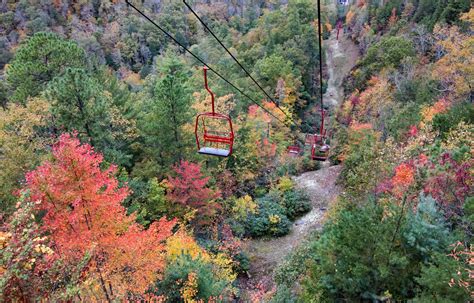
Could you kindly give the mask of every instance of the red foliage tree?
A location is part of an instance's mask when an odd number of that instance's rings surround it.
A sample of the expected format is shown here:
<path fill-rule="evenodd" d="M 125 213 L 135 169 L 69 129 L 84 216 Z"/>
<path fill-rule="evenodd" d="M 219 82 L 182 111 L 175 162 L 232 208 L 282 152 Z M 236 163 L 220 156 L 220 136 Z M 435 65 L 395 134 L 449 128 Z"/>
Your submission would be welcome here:
<path fill-rule="evenodd" d="M 221 192 L 212 190 L 208 186 L 209 177 L 205 177 L 201 172 L 201 165 L 185 161 L 181 161 L 179 165 L 174 166 L 174 170 L 177 176 L 175 177 L 168 177 L 169 188 L 167 197 L 173 202 L 181 206 L 186 210 L 197 210 L 197 224 L 200 225 L 208 223 L 208 221 L 219 207 L 219 205 L 213 201 L 221 197 Z"/>
<path fill-rule="evenodd" d="M 80 143 L 75 136 L 64 134 L 53 148 L 53 161 L 45 163 L 27 175 L 25 189 L 29 191 L 32 201 L 36 201 L 37 209 L 45 212 L 42 229 L 50 235 L 55 253 L 67 264 L 75 265 L 89 255 L 90 261 L 83 275 L 89 282 L 98 283 L 105 299 L 109 301 L 125 297 L 127 293 L 143 293 L 164 267 L 164 240 L 171 235 L 174 222 L 163 219 L 152 224 L 147 231 L 135 222 L 134 216 L 127 216 L 125 208 L 121 204 L 129 193 L 128 187 L 120 187 L 115 177 L 116 167 L 112 166 L 104 170 L 100 169 L 103 159 L 101 154 L 96 153 L 90 145 Z"/>
<path fill-rule="evenodd" d="M 473 188 L 474 180 L 472 173 L 472 169 L 474 161 L 470 159 L 463 161 L 455 161 L 450 153 L 444 153 L 441 157 L 436 166 L 432 168 L 428 171 L 428 178 L 424 188 L 425 194 L 431 194 L 448 217 L 463 215 L 463 208 L 466 198 L 474 194 Z"/>

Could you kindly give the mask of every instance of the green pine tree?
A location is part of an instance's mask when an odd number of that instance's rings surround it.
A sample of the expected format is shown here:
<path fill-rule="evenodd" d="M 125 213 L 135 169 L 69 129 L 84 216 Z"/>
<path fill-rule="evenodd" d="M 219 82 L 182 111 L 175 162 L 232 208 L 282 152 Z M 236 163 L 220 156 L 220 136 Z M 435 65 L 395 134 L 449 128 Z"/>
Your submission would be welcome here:
<path fill-rule="evenodd" d="M 90 139 L 91 144 L 103 152 L 107 161 L 123 165 L 127 165 L 131 157 L 128 153 L 128 143 L 134 139 L 136 133 L 133 120 L 129 120 L 124 117 L 120 108 L 116 106 L 113 102 L 111 94 L 107 92 L 99 81 L 84 69 L 68 68 L 61 77 L 57 77 L 49 84 L 45 94 L 52 102 L 52 110 L 56 127 L 61 131 L 77 131 L 82 138 Z"/>
<path fill-rule="evenodd" d="M 27 40 L 19 48 L 6 72 L 7 80 L 13 90 L 13 94 L 10 100 L 14 102 L 25 103 L 28 96 L 36 97 L 54 77 L 59 76 L 69 67 L 84 67 L 86 63 L 85 52 L 74 42 L 61 38 L 55 34 L 42 32 L 36 34 Z"/>
<path fill-rule="evenodd" d="M 155 175 L 162 170 L 158 167 L 168 167 L 182 159 L 184 153 L 183 149 L 189 146 L 190 140 L 189 134 L 185 133 L 182 128 L 186 123 L 191 122 L 191 95 L 187 84 L 188 76 L 184 63 L 179 59 L 173 55 L 165 57 L 160 63 L 158 77 L 153 80 L 151 90 L 150 99 L 144 103 L 143 108 L 144 114 L 140 126 L 142 133 L 145 152 L 145 161 L 148 172 L 135 172 L 139 175 Z M 151 166 L 155 168 L 150 171 Z"/>

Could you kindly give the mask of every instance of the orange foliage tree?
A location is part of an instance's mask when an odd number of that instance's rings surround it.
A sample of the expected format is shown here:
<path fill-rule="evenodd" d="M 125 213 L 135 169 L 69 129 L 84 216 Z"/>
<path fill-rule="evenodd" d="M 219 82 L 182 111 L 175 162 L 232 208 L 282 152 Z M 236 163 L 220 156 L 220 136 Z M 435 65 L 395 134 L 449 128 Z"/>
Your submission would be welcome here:
<path fill-rule="evenodd" d="M 84 267 L 83 276 L 85 280 L 78 290 L 83 299 L 100 297 L 108 301 L 125 298 L 129 294 L 137 294 L 144 293 L 150 284 L 158 278 L 165 265 L 165 241 L 171 234 L 175 222 L 164 219 L 154 223 L 146 231 L 135 222 L 135 216 L 126 216 L 126 210 L 121 204 L 129 193 L 128 187 L 120 187 L 118 181 L 114 176 L 117 167 L 111 166 L 102 170 L 103 158 L 101 154 L 96 153 L 90 145 L 81 143 L 74 135 L 64 134 L 53 148 L 53 160 L 46 162 L 35 170 L 27 174 L 25 190 L 30 192 L 31 200 L 36 202 L 37 209 L 45 213 L 42 227 L 46 233 L 50 235 L 54 252 L 65 264 L 73 266 L 87 259 L 88 265 Z"/>
<path fill-rule="evenodd" d="M 395 168 L 395 174 L 391 180 L 394 187 L 393 192 L 398 197 L 402 197 L 404 193 L 406 193 L 407 189 L 414 183 L 415 177 L 415 171 L 412 165 L 405 163 L 403 163 Z"/>

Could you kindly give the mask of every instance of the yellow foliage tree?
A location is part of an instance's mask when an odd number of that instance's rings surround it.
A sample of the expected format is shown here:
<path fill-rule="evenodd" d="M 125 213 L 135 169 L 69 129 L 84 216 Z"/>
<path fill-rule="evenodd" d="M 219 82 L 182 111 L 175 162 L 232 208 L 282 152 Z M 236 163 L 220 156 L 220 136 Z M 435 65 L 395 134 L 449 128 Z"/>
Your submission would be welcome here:
<path fill-rule="evenodd" d="M 346 23 L 349 24 L 351 23 L 355 15 L 355 13 L 351 10 L 350 9 L 346 15 Z"/>
<path fill-rule="evenodd" d="M 285 176 L 279 179 L 281 180 L 278 181 L 278 185 L 277 187 L 280 191 L 285 192 L 290 190 L 294 188 L 295 185 L 291 178 L 287 176 Z"/>
<path fill-rule="evenodd" d="M 182 255 L 189 255 L 193 259 L 201 258 L 206 261 L 210 261 L 210 257 L 208 253 L 200 247 L 191 235 L 182 228 L 176 233 L 167 239 L 167 260 L 174 261 Z"/>
<path fill-rule="evenodd" d="M 449 107 L 449 102 L 445 99 L 441 99 L 437 101 L 437 102 L 430 106 L 424 106 L 421 110 L 422 121 L 420 122 L 420 126 L 421 128 L 425 127 L 427 123 L 431 123 L 434 117 L 438 114 L 443 113 L 447 111 Z"/>
<path fill-rule="evenodd" d="M 234 265 L 234 261 L 229 256 L 224 253 L 219 253 L 213 254 L 208 252 L 197 244 L 190 232 L 186 231 L 184 227 L 180 227 L 182 228 L 167 240 L 167 258 L 169 262 L 176 261 L 181 255 L 189 255 L 193 261 L 199 259 L 207 263 L 212 264 L 213 272 L 218 279 L 221 280 L 227 281 L 229 285 L 237 278 L 237 274 L 233 271 Z M 193 301 L 196 294 L 195 290 L 197 281 L 195 273 L 190 273 L 187 280 L 181 290 L 182 298 L 188 302 L 196 302 Z"/>
<path fill-rule="evenodd" d="M 465 123 L 463 120 L 458 125 L 449 132 L 446 140 L 442 144 L 443 149 L 449 150 L 453 150 L 460 147 L 464 145 L 468 147 L 473 155 L 474 153 L 474 139 L 472 134 L 474 133 L 474 125 Z"/>
<path fill-rule="evenodd" d="M 434 30 L 435 37 L 440 37 L 436 44 L 443 49 L 446 53 L 443 57 L 434 64 L 433 75 L 435 79 L 440 80 L 444 87 L 443 88 L 452 95 L 455 99 L 467 97 L 474 89 L 474 36 L 462 33 L 457 26 L 447 27 L 436 26 Z M 472 9 L 461 18 L 470 23 L 470 29 L 474 31 L 474 9 Z"/>
<path fill-rule="evenodd" d="M 49 103 L 41 99 L 30 99 L 25 106 L 13 104 L 10 104 L 6 110 L 0 109 L 0 201 L 2 209 L 7 212 L 12 209 L 14 200 L 13 191 L 17 189 L 25 173 L 39 164 L 46 154 L 46 147 L 51 143 L 51 139 L 40 135 L 40 129 L 46 126 L 50 119 L 49 108 Z"/>
<path fill-rule="evenodd" d="M 236 199 L 233 207 L 232 210 L 236 219 L 244 219 L 246 218 L 248 213 L 256 213 L 257 209 L 257 205 L 253 200 L 251 196 L 247 195 L 246 196 Z"/>

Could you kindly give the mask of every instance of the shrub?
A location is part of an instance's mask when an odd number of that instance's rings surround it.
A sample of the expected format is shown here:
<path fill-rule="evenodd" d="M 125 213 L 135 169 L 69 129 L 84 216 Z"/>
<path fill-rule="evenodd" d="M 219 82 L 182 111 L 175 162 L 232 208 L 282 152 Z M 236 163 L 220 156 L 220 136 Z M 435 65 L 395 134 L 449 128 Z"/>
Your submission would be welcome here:
<path fill-rule="evenodd" d="M 247 195 L 243 196 L 234 200 L 234 204 L 232 208 L 233 218 L 237 219 L 238 220 L 245 220 L 247 217 L 249 213 L 255 213 L 257 210 L 258 205 L 254 202 L 251 196 Z"/>
<path fill-rule="evenodd" d="M 267 193 L 268 191 L 266 187 L 262 186 L 257 186 L 254 190 L 254 196 L 257 198 L 264 197 Z"/>
<path fill-rule="evenodd" d="M 241 238 L 245 236 L 247 229 L 246 221 L 240 221 L 233 218 L 227 218 L 224 223 L 230 226 L 231 230 L 232 230 L 233 234 Z"/>
<path fill-rule="evenodd" d="M 164 274 L 163 279 L 157 282 L 152 292 L 157 295 L 166 297 L 166 302 L 186 302 L 183 298 L 183 292 L 192 288 L 195 292 L 192 299 L 200 299 L 206 301 L 213 297 L 215 298 L 222 294 L 227 285 L 227 282 L 217 278 L 214 274 L 212 264 L 204 261 L 201 257 L 193 259 L 189 254 L 183 254 L 175 260 L 168 264 Z"/>
<path fill-rule="evenodd" d="M 275 271 L 275 275 L 274 279 L 277 285 L 278 290 L 281 288 L 286 289 L 292 289 L 297 282 L 303 277 L 306 270 L 305 266 L 301 266 L 316 261 L 315 255 L 311 253 L 312 246 L 316 241 L 320 234 L 316 232 L 310 235 L 309 241 L 306 241 L 300 244 L 296 249 L 292 251 L 278 267 Z"/>
<path fill-rule="evenodd" d="M 287 234 L 290 228 L 290 222 L 287 217 L 285 210 L 275 199 L 275 197 L 267 196 L 257 200 L 258 210 L 255 214 L 248 215 L 245 225 L 246 233 L 252 237 L 273 236 L 281 236 Z"/>
<path fill-rule="evenodd" d="M 245 234 L 253 237 L 272 236 L 281 236 L 287 234 L 290 228 L 290 221 L 305 213 L 311 209 L 310 199 L 303 190 L 295 189 L 293 181 L 287 177 L 281 177 L 276 188 L 272 188 L 263 198 L 257 198 L 254 202 L 249 195 L 235 200 L 235 204 L 232 209 L 234 217 L 226 222 L 231 226 L 233 232 L 241 236 Z"/>
<path fill-rule="evenodd" d="M 276 169 L 276 176 L 283 177 L 289 175 L 296 175 L 308 171 L 312 171 L 320 169 L 320 163 L 311 159 L 307 156 L 300 157 L 293 158 L 289 157 L 279 165 Z M 304 152 L 306 155 L 310 153 L 310 149 L 306 148 Z"/>
<path fill-rule="evenodd" d="M 270 301 L 270 303 L 294 303 L 298 302 L 297 296 L 296 298 L 291 289 L 285 286 L 282 286 L 277 288 L 276 292 L 273 296 Z"/>
<path fill-rule="evenodd" d="M 291 220 L 293 220 L 307 212 L 311 209 L 311 205 L 310 200 L 307 194 L 303 190 L 297 189 L 284 192 L 282 202 L 283 207 L 284 205 L 286 216 Z"/>
<path fill-rule="evenodd" d="M 294 182 L 288 176 L 284 176 L 279 179 L 277 189 L 283 192 L 284 192 L 292 190 L 294 187 Z"/>
<path fill-rule="evenodd" d="M 236 261 L 234 268 L 234 271 L 237 273 L 244 273 L 250 270 L 250 259 L 248 255 L 244 252 L 242 251 L 234 256 L 234 261 Z"/>

